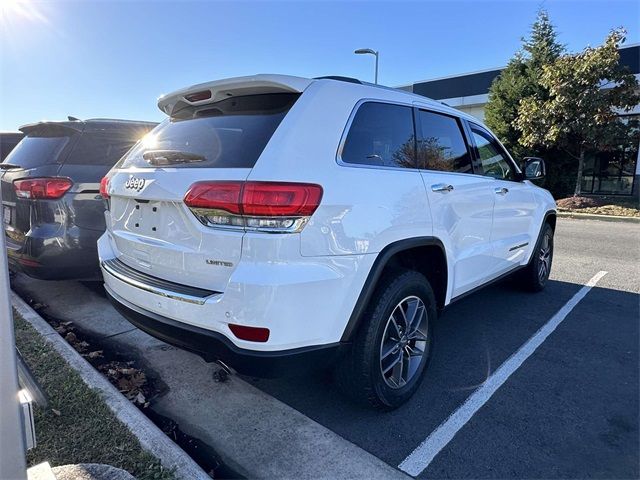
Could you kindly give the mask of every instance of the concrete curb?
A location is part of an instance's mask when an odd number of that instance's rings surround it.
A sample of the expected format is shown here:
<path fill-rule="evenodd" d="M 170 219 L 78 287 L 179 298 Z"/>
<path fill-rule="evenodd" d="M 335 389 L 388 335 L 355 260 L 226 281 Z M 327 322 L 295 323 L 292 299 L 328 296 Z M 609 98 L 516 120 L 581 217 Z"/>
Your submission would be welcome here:
<path fill-rule="evenodd" d="M 558 211 L 557 216 L 561 218 L 570 218 L 579 219 L 596 220 L 614 222 L 640 223 L 640 217 L 630 217 L 607 215 L 594 214 L 582 213 L 568 212 Z"/>
<path fill-rule="evenodd" d="M 154 424 L 133 405 L 79 354 L 36 312 L 12 290 L 11 295 L 13 305 L 20 315 L 36 329 L 81 377 L 90 388 L 98 390 L 109 407 L 119 420 L 125 424 L 132 434 L 136 436 L 144 448 L 158 458 L 164 467 L 174 469 L 176 477 L 187 480 L 196 479 L 211 479 L 181 448 L 174 443 Z"/>

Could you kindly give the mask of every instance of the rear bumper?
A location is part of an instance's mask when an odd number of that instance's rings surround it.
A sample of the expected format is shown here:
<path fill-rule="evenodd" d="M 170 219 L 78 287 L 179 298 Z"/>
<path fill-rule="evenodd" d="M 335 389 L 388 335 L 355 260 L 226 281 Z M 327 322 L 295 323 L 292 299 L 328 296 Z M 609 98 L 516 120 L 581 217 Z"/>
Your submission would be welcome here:
<path fill-rule="evenodd" d="M 348 320 L 372 256 L 352 256 L 305 258 L 299 256 L 297 238 L 276 239 L 271 235 L 254 238 L 249 234 L 245 234 L 246 255 L 235 265 L 222 292 L 201 284 L 193 284 L 162 276 L 151 266 L 147 267 L 134 256 L 118 253 L 118 238 L 108 230 L 98 241 L 98 249 L 106 287 L 120 298 L 146 312 L 223 336 L 237 348 L 256 352 L 279 352 L 340 343 Z M 231 325 L 270 329 L 268 341 L 256 342 L 238 337 L 232 330 Z M 228 268 L 206 266 L 203 260 L 202 265 L 191 268 Z M 142 250 L 147 247 L 142 244 L 137 247 Z M 186 273 L 186 266 L 179 271 Z M 284 249 L 284 241 L 290 244 Z M 290 258 L 283 258 L 286 253 Z"/>
<path fill-rule="evenodd" d="M 222 334 L 173 320 L 145 310 L 126 301 L 105 285 L 107 296 L 118 312 L 141 330 L 165 342 L 197 354 L 207 361 L 220 360 L 242 374 L 266 378 L 300 374 L 313 370 L 325 368 L 337 361 L 348 346 L 348 343 L 337 343 L 326 345 L 306 347 L 280 351 L 258 351 L 239 348 Z"/>
<path fill-rule="evenodd" d="M 9 263 L 12 270 L 22 272 L 34 278 L 45 280 L 64 280 L 73 279 L 96 280 L 101 279 L 97 250 L 97 241 L 102 232 L 74 227 L 68 229 L 62 237 L 56 235 L 46 236 L 37 236 L 25 235 L 23 243 L 19 244 L 7 236 L 6 240 Z"/>

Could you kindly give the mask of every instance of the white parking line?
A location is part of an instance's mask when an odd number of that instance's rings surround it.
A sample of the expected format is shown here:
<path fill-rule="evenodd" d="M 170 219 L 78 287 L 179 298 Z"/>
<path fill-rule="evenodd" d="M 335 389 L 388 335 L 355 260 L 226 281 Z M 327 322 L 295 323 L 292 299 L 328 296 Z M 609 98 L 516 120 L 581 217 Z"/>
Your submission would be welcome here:
<path fill-rule="evenodd" d="M 399 464 L 399 469 L 413 476 L 417 476 L 426 469 L 436 456 L 454 437 L 457 433 L 523 363 L 547 338 L 596 284 L 608 272 L 600 271 L 595 275 L 544 325 L 515 353 L 492 374 L 468 399 L 435 430 L 404 460 Z"/>

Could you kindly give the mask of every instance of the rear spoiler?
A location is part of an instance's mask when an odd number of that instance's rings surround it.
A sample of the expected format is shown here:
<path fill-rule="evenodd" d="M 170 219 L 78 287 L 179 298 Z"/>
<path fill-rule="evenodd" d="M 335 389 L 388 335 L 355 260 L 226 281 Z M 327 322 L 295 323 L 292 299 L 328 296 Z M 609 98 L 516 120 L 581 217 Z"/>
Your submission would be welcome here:
<path fill-rule="evenodd" d="M 84 122 L 53 122 L 44 121 L 23 125 L 18 129 L 26 135 L 38 131 L 45 131 L 67 133 L 82 132 L 84 128 Z"/>
<path fill-rule="evenodd" d="M 158 100 L 159 109 L 170 116 L 185 108 L 210 104 L 220 101 L 233 96 L 262 94 L 269 93 L 300 93 L 312 83 L 313 79 L 283 75 L 273 75 L 262 74 L 252 76 L 238 77 L 199 84 L 161 96 Z"/>

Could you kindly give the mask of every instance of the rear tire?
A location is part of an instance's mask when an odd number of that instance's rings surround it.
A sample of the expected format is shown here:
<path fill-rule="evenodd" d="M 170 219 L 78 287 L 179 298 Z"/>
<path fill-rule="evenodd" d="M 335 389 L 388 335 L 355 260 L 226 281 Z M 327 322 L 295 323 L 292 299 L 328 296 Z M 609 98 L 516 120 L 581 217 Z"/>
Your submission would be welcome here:
<path fill-rule="evenodd" d="M 356 401 L 383 410 L 392 410 L 406 402 L 419 387 L 430 358 L 433 347 L 433 321 L 437 316 L 435 297 L 428 280 L 421 274 L 415 271 L 399 270 L 383 276 L 363 316 L 360 327 L 355 336 L 352 347 L 337 369 L 337 381 L 344 393 Z"/>
<path fill-rule="evenodd" d="M 548 280 L 551 269 L 553 257 L 553 242 L 554 232 L 552 227 L 546 222 L 528 265 L 520 273 L 520 283 L 523 288 L 532 292 L 538 292 L 544 289 Z"/>

